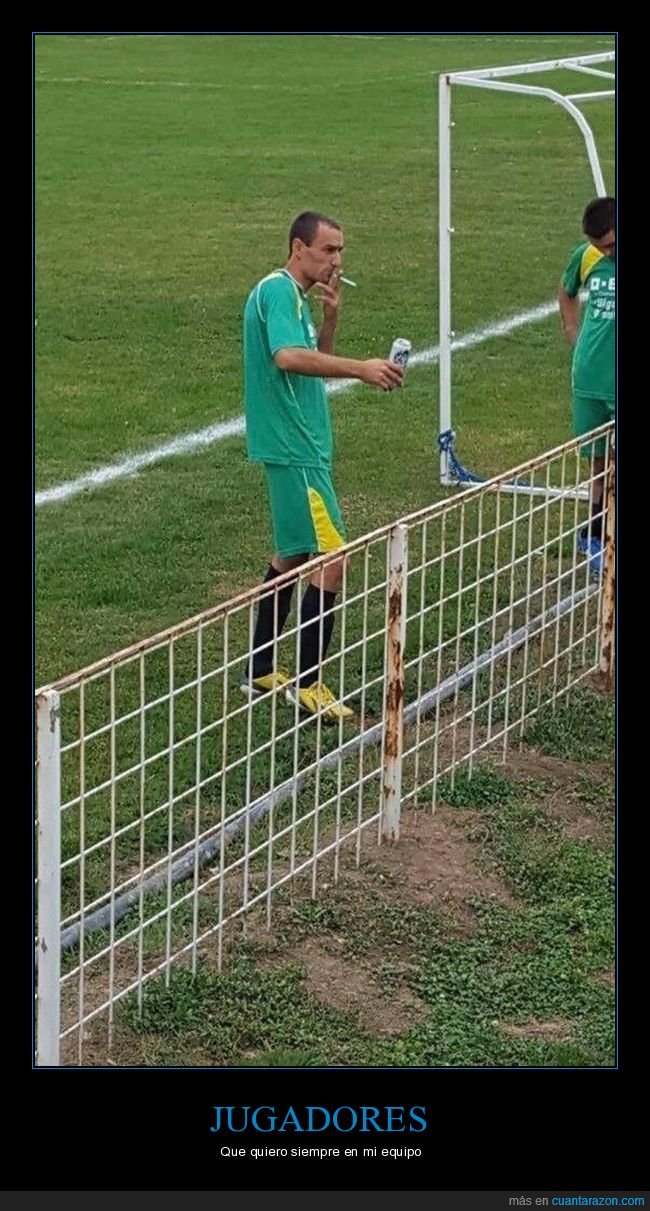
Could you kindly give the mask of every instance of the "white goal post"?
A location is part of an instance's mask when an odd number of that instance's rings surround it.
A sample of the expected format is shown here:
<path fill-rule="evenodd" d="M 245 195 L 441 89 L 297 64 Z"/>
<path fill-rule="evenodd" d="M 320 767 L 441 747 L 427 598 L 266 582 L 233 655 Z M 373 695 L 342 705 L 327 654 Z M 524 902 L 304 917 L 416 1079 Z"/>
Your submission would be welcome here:
<path fill-rule="evenodd" d="M 451 129 L 454 124 L 451 119 L 452 84 L 546 98 L 559 105 L 573 117 L 583 135 L 597 195 L 603 196 L 607 194 L 592 129 L 576 103 L 615 97 L 615 87 L 563 94 L 554 89 L 517 82 L 505 82 L 504 78 L 564 69 L 615 81 L 615 74 L 594 65 L 615 61 L 615 50 L 573 57 L 472 71 L 442 73 L 439 77 L 439 421 L 440 473 L 441 484 L 448 486 L 474 482 L 483 478 L 465 471 L 454 454 L 451 409 L 451 359 L 453 336 L 451 305 L 451 237 L 454 232 L 451 220 Z M 519 485 L 518 490 L 526 490 L 525 485 Z"/>

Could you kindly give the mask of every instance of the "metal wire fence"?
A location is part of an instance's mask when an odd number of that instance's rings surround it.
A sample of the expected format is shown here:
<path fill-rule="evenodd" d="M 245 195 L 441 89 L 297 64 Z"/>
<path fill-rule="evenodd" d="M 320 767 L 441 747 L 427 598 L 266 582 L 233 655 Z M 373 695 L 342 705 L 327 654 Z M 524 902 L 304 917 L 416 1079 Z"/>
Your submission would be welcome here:
<path fill-rule="evenodd" d="M 292 674 L 298 666 L 301 592 L 328 557 L 320 558 L 37 692 L 37 1064 L 87 1063 L 88 1041 L 103 1031 L 108 1055 L 119 1001 L 129 995 L 142 1004 L 146 982 L 183 962 L 194 970 L 203 949 L 222 964 L 227 928 L 255 905 L 263 905 L 270 925 L 276 889 L 302 878 L 317 897 L 323 875 L 338 880 L 347 861 L 360 861 L 362 833 L 372 829 L 379 841 L 398 841 L 401 812 L 414 807 L 435 810 L 440 776 L 473 766 L 488 750 L 506 761 L 510 743 L 520 744 L 530 718 L 596 671 L 612 672 L 614 657 L 614 483 L 613 426 L 597 431 L 607 444 L 606 472 L 587 479 L 577 440 L 346 545 L 343 583 L 335 605 L 335 640 L 314 673 L 354 715 L 329 725 L 323 715 L 306 716 L 278 690 L 253 699 L 239 690 L 252 649 L 256 612 L 261 596 L 271 597 L 277 614 L 279 592 L 293 584 L 290 613 L 273 649 L 274 665 Z M 589 548 L 591 503 L 603 490 L 604 567 Z"/>

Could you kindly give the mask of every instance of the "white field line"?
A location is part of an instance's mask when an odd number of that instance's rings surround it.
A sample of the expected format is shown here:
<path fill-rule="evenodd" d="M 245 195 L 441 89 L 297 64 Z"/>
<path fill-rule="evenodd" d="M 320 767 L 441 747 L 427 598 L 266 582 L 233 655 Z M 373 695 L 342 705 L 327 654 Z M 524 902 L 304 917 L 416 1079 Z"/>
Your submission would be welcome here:
<path fill-rule="evenodd" d="M 146 79 L 127 79 L 99 77 L 70 76 L 66 77 L 36 76 L 34 81 L 38 84 L 73 84 L 112 87 L 124 90 L 129 88 L 186 89 L 220 91 L 241 89 L 249 93 L 271 91 L 313 93 L 314 89 L 320 93 L 332 88 L 350 89 L 355 88 L 364 88 L 370 85 L 412 80 L 426 77 L 433 78 L 442 69 L 433 64 L 429 69 L 396 75 L 385 74 L 361 77 L 355 80 L 348 77 L 337 79 L 328 79 L 326 84 L 312 82 L 303 86 L 279 82 L 265 83 L 245 81 L 227 81 L 223 82 Z"/>
<path fill-rule="evenodd" d="M 191 453 L 233 436 L 239 436 L 245 432 L 244 416 L 239 416 L 230 420 L 215 423 L 201 430 L 181 436 L 144 452 L 126 456 L 119 461 L 36 493 L 34 506 L 65 502 L 84 490 L 100 488 L 116 480 L 130 476 L 169 457 Z M 451 349 L 455 352 L 471 348 L 495 337 L 504 336 L 526 325 L 545 319 L 559 308 L 555 300 L 514 315 L 503 321 L 493 323 L 453 340 Z M 439 356 L 439 346 L 433 346 L 410 356 L 409 367 L 436 363 Z M 359 379 L 341 379 L 327 382 L 328 394 L 334 395 L 359 385 Z"/>
<path fill-rule="evenodd" d="M 435 38 L 436 43 L 447 42 L 453 43 L 458 41 L 459 36 L 463 38 L 465 42 L 470 41 L 482 43 L 526 44 L 530 45 L 532 40 L 538 44 L 549 43 L 556 44 L 565 40 L 565 34 L 543 37 L 539 37 L 533 34 L 521 37 L 504 35 L 492 36 L 481 34 L 450 34 L 446 35 L 432 34 L 409 35 L 396 31 L 395 34 L 388 35 L 378 34 L 331 34 L 331 38 L 366 40 L 385 40 L 390 36 L 399 36 L 402 41 L 416 42 L 423 41 L 429 38 Z M 605 45 L 609 47 L 612 42 L 612 38 L 594 38 L 590 35 L 586 35 L 593 39 L 589 45 Z"/>
<path fill-rule="evenodd" d="M 250 93 L 269 91 L 322 93 L 326 89 L 341 89 L 364 88 L 372 85 L 421 79 L 427 77 L 432 79 L 445 70 L 445 64 L 441 63 L 432 63 L 429 68 L 395 75 L 383 74 L 352 79 L 346 76 L 339 78 L 329 78 L 326 85 L 312 82 L 307 86 L 298 86 L 275 81 L 268 83 L 244 81 L 210 81 L 162 79 L 118 78 L 95 76 L 50 76 L 45 74 L 35 75 L 35 84 L 65 85 L 72 84 L 111 87 L 123 90 L 130 88 L 182 89 L 220 91 L 240 89 Z M 605 40 L 598 43 L 598 47 L 602 46 L 611 49 L 609 41 Z M 404 41 L 418 41 L 416 37 L 412 38 L 402 35 Z M 525 41 L 522 39 L 509 39 L 508 41 Z M 485 42 L 499 40 L 486 38 Z M 366 37 L 362 35 L 351 35 L 351 37 Z M 548 40 L 557 44 L 557 40 Z"/>

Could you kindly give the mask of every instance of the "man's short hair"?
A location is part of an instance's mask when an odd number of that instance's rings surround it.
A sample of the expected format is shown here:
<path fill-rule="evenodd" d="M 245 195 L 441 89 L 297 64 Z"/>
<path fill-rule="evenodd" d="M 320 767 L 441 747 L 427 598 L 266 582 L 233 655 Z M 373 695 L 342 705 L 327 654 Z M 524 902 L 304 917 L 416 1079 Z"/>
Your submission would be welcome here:
<path fill-rule="evenodd" d="M 591 201 L 587 206 L 583 214 L 582 225 L 583 233 L 591 239 L 601 239 L 606 233 L 615 228 L 616 224 L 616 205 L 614 197 L 600 197 Z"/>
<path fill-rule="evenodd" d="M 307 247 L 312 243 L 320 223 L 341 231 L 341 226 L 338 221 L 321 213 L 313 211 L 305 211 L 298 215 L 292 223 L 289 234 L 289 252 L 291 256 L 293 240 L 298 237 Z"/>

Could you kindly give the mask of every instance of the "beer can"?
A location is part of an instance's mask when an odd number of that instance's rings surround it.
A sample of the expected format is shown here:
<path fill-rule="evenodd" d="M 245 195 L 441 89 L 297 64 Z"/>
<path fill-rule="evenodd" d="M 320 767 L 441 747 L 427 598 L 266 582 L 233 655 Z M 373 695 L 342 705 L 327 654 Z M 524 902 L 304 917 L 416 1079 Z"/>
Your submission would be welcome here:
<path fill-rule="evenodd" d="M 411 342 L 403 338 L 397 338 L 393 341 L 388 360 L 403 367 L 404 371 L 406 370 L 411 349 Z"/>

